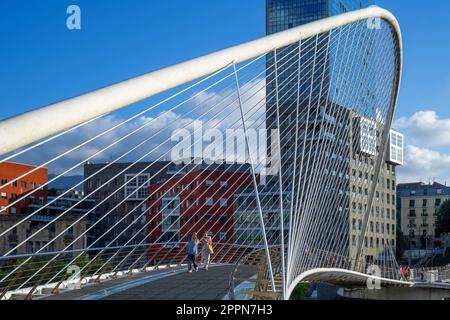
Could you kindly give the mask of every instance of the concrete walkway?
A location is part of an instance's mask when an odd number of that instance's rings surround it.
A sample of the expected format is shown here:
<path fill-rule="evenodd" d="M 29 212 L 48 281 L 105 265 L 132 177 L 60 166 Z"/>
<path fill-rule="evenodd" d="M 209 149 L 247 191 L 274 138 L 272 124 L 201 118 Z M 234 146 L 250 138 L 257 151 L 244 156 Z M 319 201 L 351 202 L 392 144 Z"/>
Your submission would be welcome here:
<path fill-rule="evenodd" d="M 185 268 L 178 268 L 171 270 L 164 269 L 103 282 L 86 286 L 81 289 L 64 292 L 43 298 L 43 300 L 220 300 L 228 293 L 230 276 L 236 266 L 230 265 L 223 266 L 212 266 L 208 272 L 202 269 L 197 272 L 188 273 Z"/>
<path fill-rule="evenodd" d="M 230 275 L 235 266 L 221 266 L 212 268 L 207 272 L 202 269 L 197 272 L 189 273 L 185 272 L 178 274 L 146 284 L 115 294 L 105 297 L 104 300 L 221 300 L 228 292 Z"/>

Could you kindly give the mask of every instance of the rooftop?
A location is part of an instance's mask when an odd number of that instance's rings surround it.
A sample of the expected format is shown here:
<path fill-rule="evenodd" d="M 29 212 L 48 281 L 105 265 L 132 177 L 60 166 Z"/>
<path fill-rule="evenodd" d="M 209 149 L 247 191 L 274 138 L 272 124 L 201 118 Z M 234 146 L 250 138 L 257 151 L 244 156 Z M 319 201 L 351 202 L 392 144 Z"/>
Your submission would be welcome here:
<path fill-rule="evenodd" d="M 415 196 L 421 196 L 442 195 L 450 195 L 450 187 L 440 183 L 436 182 L 430 183 L 431 184 L 426 184 L 422 182 L 416 182 L 414 183 L 409 183 L 399 184 L 397 187 L 397 192 L 400 197 Z"/>

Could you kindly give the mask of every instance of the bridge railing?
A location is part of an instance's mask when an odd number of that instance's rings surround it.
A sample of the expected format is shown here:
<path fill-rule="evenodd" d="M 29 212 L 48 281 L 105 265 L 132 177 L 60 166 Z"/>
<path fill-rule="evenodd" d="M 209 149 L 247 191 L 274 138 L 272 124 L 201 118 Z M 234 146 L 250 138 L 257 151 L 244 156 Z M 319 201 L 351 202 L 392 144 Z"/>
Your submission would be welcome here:
<path fill-rule="evenodd" d="M 409 275 L 405 276 L 410 280 L 419 283 L 423 282 L 430 283 L 446 283 L 446 284 L 450 283 L 450 267 L 446 266 L 447 267 L 440 267 L 418 268 L 414 268 L 410 270 Z"/>
<path fill-rule="evenodd" d="M 2 283 L 0 300 L 11 297 L 12 295 L 21 293 L 25 298 L 30 299 L 35 295 L 50 294 L 57 294 L 61 291 L 79 289 L 86 284 L 97 283 L 125 276 L 131 276 L 137 272 L 150 272 L 161 268 L 185 268 L 188 262 L 186 247 L 186 243 L 175 243 L 145 244 L 145 245 L 103 248 L 94 248 L 87 250 L 78 250 L 59 252 L 47 252 L 39 254 L 27 254 L 0 258 L 0 276 L 5 279 Z M 217 253 L 211 257 L 211 264 L 234 264 L 240 257 L 253 249 L 243 246 L 236 246 L 231 243 L 214 243 L 214 249 Z M 201 265 L 200 257 L 196 257 L 197 263 Z M 14 269 L 18 270 L 11 274 Z M 51 264 L 47 263 L 52 260 Z"/>

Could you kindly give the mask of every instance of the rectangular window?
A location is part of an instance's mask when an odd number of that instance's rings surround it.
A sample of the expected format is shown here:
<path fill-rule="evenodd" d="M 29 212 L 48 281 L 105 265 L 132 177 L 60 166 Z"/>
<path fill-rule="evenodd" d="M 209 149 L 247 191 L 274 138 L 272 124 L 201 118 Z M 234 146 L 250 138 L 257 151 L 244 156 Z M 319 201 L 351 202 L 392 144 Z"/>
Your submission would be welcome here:
<path fill-rule="evenodd" d="M 125 198 L 139 200 L 143 200 L 147 198 L 148 193 L 147 188 L 150 182 L 150 174 L 142 174 L 138 175 L 134 174 L 125 174 L 125 185 L 124 189 L 125 193 Z"/>
<path fill-rule="evenodd" d="M 227 207 L 228 203 L 227 199 L 225 198 L 221 198 L 220 201 L 220 206 L 223 207 Z"/>
<path fill-rule="evenodd" d="M 221 224 L 225 224 L 227 221 L 227 216 L 223 215 L 222 215 L 219 220 Z"/>
<path fill-rule="evenodd" d="M 213 198 L 209 197 L 207 197 L 205 203 L 207 206 L 212 206 L 213 204 Z"/>
<path fill-rule="evenodd" d="M 27 182 L 25 181 L 21 181 L 21 187 L 23 188 L 27 188 Z"/>

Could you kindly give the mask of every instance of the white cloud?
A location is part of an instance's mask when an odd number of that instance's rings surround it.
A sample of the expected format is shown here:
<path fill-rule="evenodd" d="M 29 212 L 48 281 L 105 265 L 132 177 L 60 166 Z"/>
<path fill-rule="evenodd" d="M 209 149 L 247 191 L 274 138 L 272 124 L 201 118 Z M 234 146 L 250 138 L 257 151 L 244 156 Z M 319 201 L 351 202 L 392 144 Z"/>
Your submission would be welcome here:
<path fill-rule="evenodd" d="M 119 139 L 145 125 L 143 129 L 89 160 L 96 163 L 105 162 L 110 162 L 121 156 L 129 150 L 148 138 L 153 137 L 129 155 L 117 161 L 119 162 L 135 161 L 149 152 L 149 156 L 139 161 L 170 160 L 171 156 L 170 151 L 175 144 L 171 139 L 172 132 L 180 128 L 185 128 L 192 132 L 194 128 L 193 121 L 197 119 L 203 122 L 203 131 L 212 128 L 217 128 L 224 132 L 229 128 L 242 128 L 241 117 L 235 89 L 228 89 L 220 92 L 212 90 L 203 93 L 195 97 L 189 104 L 172 112 L 163 112 L 154 118 L 142 116 L 122 125 L 47 166 L 50 172 L 59 174 L 80 162 L 84 162 L 88 158 Z M 55 157 L 105 131 L 122 123 L 125 119 L 113 114 L 101 118 L 20 156 L 11 160 L 18 162 L 40 165 Z M 244 112 L 254 114 L 246 119 L 249 127 L 265 128 L 265 79 L 258 79 L 243 84 L 242 89 L 244 105 Z M 83 165 L 80 166 L 65 175 L 83 175 Z M 167 108 L 174 107 L 169 104 Z"/>
<path fill-rule="evenodd" d="M 444 183 L 445 181 L 450 182 L 450 155 L 445 154 L 434 151 L 427 148 L 422 148 L 410 145 L 405 147 L 405 165 L 398 169 L 399 178 L 399 182 L 403 183 L 412 182 L 427 182 L 431 179 L 435 179 L 439 182 Z"/>
<path fill-rule="evenodd" d="M 438 115 L 435 111 L 420 111 L 409 117 L 402 117 L 394 123 L 394 127 L 406 135 L 407 139 L 411 144 L 432 147 L 450 146 L 450 119 L 440 119 Z"/>

